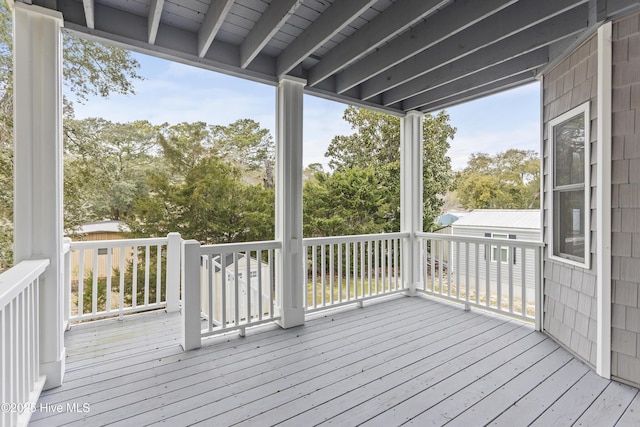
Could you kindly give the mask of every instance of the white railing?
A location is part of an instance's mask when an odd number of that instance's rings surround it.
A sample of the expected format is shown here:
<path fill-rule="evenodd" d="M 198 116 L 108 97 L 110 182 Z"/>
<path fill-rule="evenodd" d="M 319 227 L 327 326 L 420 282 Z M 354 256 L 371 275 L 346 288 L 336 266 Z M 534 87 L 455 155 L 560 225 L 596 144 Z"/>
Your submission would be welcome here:
<path fill-rule="evenodd" d="M 0 402 L 3 406 L 0 412 L 0 425 L 5 426 L 27 425 L 32 411 L 36 404 L 46 379 L 39 371 L 39 281 L 50 260 L 29 260 L 22 262 L 0 275 L 0 332 L 2 339 L 0 346 Z"/>
<path fill-rule="evenodd" d="M 246 328 L 279 319 L 274 310 L 276 300 L 275 283 L 275 261 L 282 244 L 276 241 L 224 244 L 201 246 L 196 241 L 188 241 L 184 243 L 183 287 L 183 313 L 186 317 L 185 322 L 185 341 L 182 346 L 186 349 L 199 347 L 202 338 L 230 331 L 238 330 L 243 336 Z M 201 319 L 205 319 L 207 324 L 201 324 Z"/>
<path fill-rule="evenodd" d="M 367 299 L 383 295 L 404 291 L 401 275 L 401 260 L 403 239 L 410 237 L 408 233 L 388 233 L 380 234 L 331 237 L 323 238 L 307 238 L 303 240 L 303 246 L 307 260 L 306 264 L 307 280 L 305 299 L 305 307 L 308 312 L 318 310 L 326 307 L 356 302 L 360 303 Z"/>
<path fill-rule="evenodd" d="M 448 299 L 465 304 L 466 309 L 473 306 L 538 323 L 541 318 L 541 284 L 542 242 L 447 235 L 431 233 L 417 233 L 421 250 L 421 286 L 417 290 L 423 293 Z"/>
<path fill-rule="evenodd" d="M 69 322 L 89 320 L 135 313 L 149 310 L 165 308 L 169 311 L 177 311 L 179 302 L 180 235 L 172 232 L 167 238 L 158 238 L 70 242 L 68 252 L 65 256 L 66 271 L 65 280 L 67 299 L 65 303 L 66 316 Z"/>

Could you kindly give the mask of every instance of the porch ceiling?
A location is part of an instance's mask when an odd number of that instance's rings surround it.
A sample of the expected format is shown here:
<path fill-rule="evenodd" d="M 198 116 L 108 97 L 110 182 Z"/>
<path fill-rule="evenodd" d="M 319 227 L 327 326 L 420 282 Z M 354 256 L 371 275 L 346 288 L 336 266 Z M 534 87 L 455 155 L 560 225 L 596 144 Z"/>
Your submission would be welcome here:
<path fill-rule="evenodd" d="M 274 85 L 280 76 L 289 75 L 307 79 L 306 92 L 354 104 L 380 108 L 397 113 L 410 110 L 431 111 L 533 81 L 539 73 L 602 21 L 639 6 L 636 0 L 84 0 L 22 0 L 64 13 L 66 30 L 102 40 L 108 40 L 130 49 Z"/>

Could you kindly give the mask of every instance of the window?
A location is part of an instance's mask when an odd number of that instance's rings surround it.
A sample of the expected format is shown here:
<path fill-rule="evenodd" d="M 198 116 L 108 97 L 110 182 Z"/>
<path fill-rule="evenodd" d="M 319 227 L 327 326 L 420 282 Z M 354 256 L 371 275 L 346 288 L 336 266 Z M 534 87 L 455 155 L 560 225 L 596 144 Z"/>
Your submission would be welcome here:
<path fill-rule="evenodd" d="M 500 257 L 500 261 L 504 263 L 508 262 L 508 247 L 500 247 L 501 256 Z M 498 246 L 492 246 L 491 253 L 491 261 L 497 262 L 498 258 Z M 499 239 L 507 239 L 509 236 L 506 234 L 492 233 L 491 237 Z"/>
<path fill-rule="evenodd" d="M 589 128 L 590 120 L 589 103 L 586 103 L 549 122 L 549 148 L 551 166 L 550 187 L 550 242 L 551 256 L 569 263 L 589 268 L 590 259 L 589 255 L 590 193 L 590 142 Z"/>

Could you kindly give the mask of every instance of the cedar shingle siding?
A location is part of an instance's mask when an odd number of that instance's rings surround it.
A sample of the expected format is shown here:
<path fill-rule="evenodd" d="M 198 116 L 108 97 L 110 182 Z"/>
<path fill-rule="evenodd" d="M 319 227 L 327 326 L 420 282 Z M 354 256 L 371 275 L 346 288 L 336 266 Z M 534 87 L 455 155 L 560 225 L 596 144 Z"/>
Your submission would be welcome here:
<path fill-rule="evenodd" d="M 593 259 L 589 270 L 549 259 L 548 246 L 545 250 L 544 286 L 544 329 L 553 337 L 591 365 L 596 366 L 596 282 L 595 259 Z M 591 104 L 591 200 L 592 204 L 591 217 L 591 255 L 595 248 L 595 213 L 596 145 L 595 140 L 596 136 L 597 50 L 597 40 L 595 35 L 577 49 L 544 77 L 543 90 L 544 146 L 543 154 L 544 170 L 544 231 L 545 241 L 549 242 L 552 238 L 549 227 L 549 199 L 551 195 L 547 192 L 550 176 L 551 166 L 549 154 L 550 150 L 548 138 L 548 121 L 590 100 Z"/>
<path fill-rule="evenodd" d="M 612 376 L 640 386 L 640 303 L 639 299 L 640 267 L 640 15 L 636 14 L 613 23 L 612 140 L 612 321 Z"/>

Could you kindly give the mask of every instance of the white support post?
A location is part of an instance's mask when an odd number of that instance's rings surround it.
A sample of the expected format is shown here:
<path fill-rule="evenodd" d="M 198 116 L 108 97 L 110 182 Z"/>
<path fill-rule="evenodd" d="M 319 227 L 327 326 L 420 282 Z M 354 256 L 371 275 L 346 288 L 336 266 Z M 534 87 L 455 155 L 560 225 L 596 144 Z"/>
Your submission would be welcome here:
<path fill-rule="evenodd" d="M 400 232 L 410 233 L 410 237 L 404 239 L 402 257 L 402 280 L 407 294 L 415 297 L 421 274 L 420 265 L 420 248 L 415 233 L 423 230 L 423 123 L 423 113 L 415 111 L 410 111 L 402 118 L 400 131 L 401 139 L 401 152 L 400 171 L 401 181 Z"/>
<path fill-rule="evenodd" d="M 180 308 L 180 277 L 181 255 L 181 246 L 182 240 L 180 234 L 176 232 L 168 233 L 167 240 L 168 238 L 166 261 L 166 312 L 177 312 Z"/>
<path fill-rule="evenodd" d="M 15 263 L 34 258 L 46 258 L 51 261 L 40 283 L 40 373 L 46 376 L 45 390 L 62 385 L 65 368 L 64 328 L 63 243 L 62 116 L 62 50 L 61 29 L 64 20 L 61 14 L 48 9 L 15 2 L 13 12 L 14 141 L 14 223 L 15 227 L 14 250 Z"/>
<path fill-rule="evenodd" d="M 185 351 L 196 349 L 201 347 L 201 322 L 200 289 L 200 261 L 201 251 L 199 242 L 192 240 L 187 240 L 182 243 L 182 264 L 181 273 L 182 295 L 183 300 L 182 309 L 182 323 L 183 329 L 182 346 Z"/>
<path fill-rule="evenodd" d="M 596 370 L 599 375 L 606 378 L 611 378 L 611 304 L 612 285 L 611 276 L 611 226 L 611 190 L 612 174 L 611 170 L 612 98 L 612 23 L 608 22 L 601 26 L 598 30 L 597 38 L 598 42 L 598 63 L 597 74 L 598 78 L 597 95 L 597 165 L 597 201 L 596 217 L 597 227 L 596 250 L 597 276 L 597 345 Z"/>
<path fill-rule="evenodd" d="M 286 76 L 280 80 L 277 90 L 276 165 L 276 211 L 275 238 L 282 243 L 282 248 L 276 255 L 276 301 L 280 318 L 278 324 L 285 329 L 303 324 L 305 315 L 303 301 L 305 293 L 305 281 L 303 248 L 302 205 L 302 178 L 303 166 L 302 162 L 303 126 L 303 91 L 306 81 Z"/>

